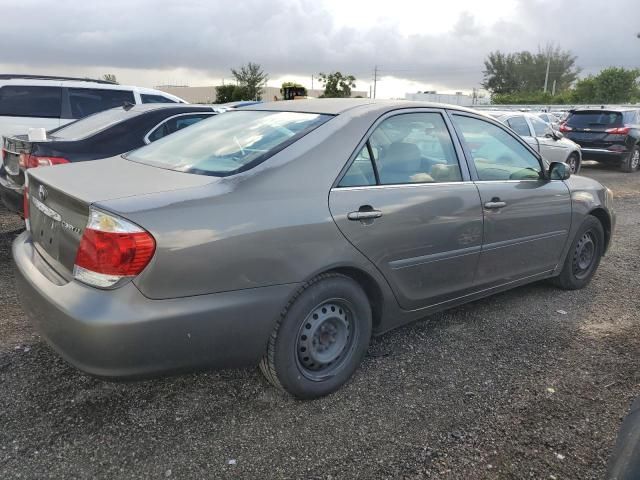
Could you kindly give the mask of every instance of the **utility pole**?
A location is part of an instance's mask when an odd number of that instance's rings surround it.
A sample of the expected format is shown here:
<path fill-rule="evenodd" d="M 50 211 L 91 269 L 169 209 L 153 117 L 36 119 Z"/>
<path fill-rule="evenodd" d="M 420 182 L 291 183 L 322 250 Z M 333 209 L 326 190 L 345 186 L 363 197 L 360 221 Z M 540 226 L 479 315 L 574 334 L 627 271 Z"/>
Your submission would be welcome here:
<path fill-rule="evenodd" d="M 544 87 L 544 90 L 545 94 L 547 92 L 548 82 L 550 67 L 551 56 L 551 52 L 549 51 L 548 55 L 548 59 L 546 71 Z"/>
<path fill-rule="evenodd" d="M 374 66 L 373 93 L 373 99 L 377 98 L 376 97 L 377 78 L 378 72 L 378 66 L 376 65 Z"/>
<path fill-rule="evenodd" d="M 556 88 L 556 79 L 553 80 L 552 89 L 552 95 L 555 96 Z"/>
<path fill-rule="evenodd" d="M 315 76 L 311 75 L 311 90 L 315 89 L 314 88 L 314 77 Z"/>

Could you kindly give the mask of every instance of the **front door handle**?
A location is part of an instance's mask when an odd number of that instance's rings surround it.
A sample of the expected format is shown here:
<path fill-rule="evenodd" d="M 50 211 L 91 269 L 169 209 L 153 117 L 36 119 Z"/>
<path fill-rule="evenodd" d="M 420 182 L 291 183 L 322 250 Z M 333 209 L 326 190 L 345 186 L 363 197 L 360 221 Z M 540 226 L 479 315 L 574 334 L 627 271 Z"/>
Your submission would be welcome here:
<path fill-rule="evenodd" d="M 348 213 L 347 218 L 353 221 L 370 220 L 382 217 L 382 212 L 378 210 L 365 210 L 363 211 L 356 211 Z"/>
<path fill-rule="evenodd" d="M 502 201 L 498 198 L 492 198 L 491 201 L 485 203 L 484 205 L 486 209 L 497 209 L 505 207 L 507 204 L 506 202 Z"/>

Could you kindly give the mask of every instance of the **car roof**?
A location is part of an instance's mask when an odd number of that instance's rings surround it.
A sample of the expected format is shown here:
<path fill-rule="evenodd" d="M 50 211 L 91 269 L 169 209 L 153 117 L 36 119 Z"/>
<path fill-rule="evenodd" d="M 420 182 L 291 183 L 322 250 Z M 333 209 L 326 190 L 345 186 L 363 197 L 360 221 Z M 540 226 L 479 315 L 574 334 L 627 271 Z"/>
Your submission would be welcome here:
<path fill-rule="evenodd" d="M 426 102 L 403 100 L 385 100 L 350 98 L 330 98 L 326 99 L 314 99 L 292 100 L 269 102 L 243 107 L 238 110 L 295 112 L 334 115 L 350 114 L 355 115 L 364 110 L 370 111 L 374 110 L 378 110 L 382 112 L 399 109 L 418 108 L 444 108 L 456 110 L 472 112 L 477 114 L 482 113 L 466 108 L 454 105 Z"/>
<path fill-rule="evenodd" d="M 53 86 L 71 88 L 88 88 L 104 90 L 124 90 L 136 92 L 140 94 L 157 95 L 163 96 L 172 99 L 177 102 L 184 103 L 189 103 L 184 100 L 176 96 L 157 89 L 112 83 L 104 81 L 98 81 L 90 79 L 85 80 L 72 78 L 59 77 L 20 76 L 5 75 L 0 77 L 0 87 L 7 85 L 28 86 Z"/>
<path fill-rule="evenodd" d="M 570 113 L 585 112 L 621 112 L 635 111 L 640 110 L 640 107 L 631 107 L 633 106 L 625 107 L 609 107 L 603 106 L 605 107 L 579 108 L 570 110 Z"/>

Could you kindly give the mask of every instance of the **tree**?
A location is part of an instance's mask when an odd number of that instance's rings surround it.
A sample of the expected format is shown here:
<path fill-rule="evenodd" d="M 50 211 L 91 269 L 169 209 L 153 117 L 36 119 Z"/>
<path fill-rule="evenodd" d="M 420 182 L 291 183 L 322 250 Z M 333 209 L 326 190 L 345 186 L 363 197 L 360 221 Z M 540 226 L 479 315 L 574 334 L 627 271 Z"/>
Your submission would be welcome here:
<path fill-rule="evenodd" d="M 327 74 L 321 72 L 318 77 L 324 86 L 324 92 L 323 97 L 332 98 L 345 98 L 351 96 L 351 89 L 356 87 L 355 80 L 357 79 L 352 75 L 344 75 L 338 71 Z"/>
<path fill-rule="evenodd" d="M 239 85 L 234 87 L 232 94 L 232 101 L 254 100 L 256 97 L 250 94 L 249 88 L 246 86 L 241 86 Z"/>
<path fill-rule="evenodd" d="M 290 81 L 288 82 L 283 82 L 280 89 L 280 92 L 283 96 L 285 92 L 285 88 L 294 88 L 299 89 L 303 91 L 302 96 L 306 96 L 307 94 L 307 89 L 302 85 L 296 82 L 292 82 Z"/>
<path fill-rule="evenodd" d="M 221 104 L 226 103 L 233 101 L 233 96 L 234 90 L 236 86 L 232 84 L 228 84 L 226 85 L 222 85 L 215 87 L 216 91 L 216 98 L 215 103 Z"/>
<path fill-rule="evenodd" d="M 115 74 L 108 73 L 103 75 L 103 80 L 116 84 L 118 84 Z"/>
<path fill-rule="evenodd" d="M 574 91 L 574 99 L 576 103 L 596 103 L 607 104 L 626 103 L 631 102 L 640 97 L 640 85 L 638 81 L 640 77 L 640 69 L 629 69 L 613 67 L 609 67 L 600 71 L 596 76 L 591 75 L 577 82 Z"/>
<path fill-rule="evenodd" d="M 499 51 L 491 52 L 485 61 L 483 87 L 495 94 L 509 94 L 519 92 L 529 92 L 540 91 L 544 89 L 547 67 L 549 63 L 548 91 L 551 91 L 554 80 L 556 84 L 556 92 L 566 91 L 576 79 L 580 69 L 575 65 L 576 57 L 569 51 L 563 51 L 559 47 L 549 46 L 543 50 L 539 49 L 536 54 L 526 51 L 511 53 L 503 53 Z"/>
<path fill-rule="evenodd" d="M 231 69 L 232 74 L 238 83 L 239 86 L 246 87 L 246 93 L 248 97 L 244 100 L 261 100 L 262 98 L 263 86 L 268 79 L 268 75 L 264 72 L 259 64 L 249 62 L 247 65 L 241 66 L 239 70 Z"/>

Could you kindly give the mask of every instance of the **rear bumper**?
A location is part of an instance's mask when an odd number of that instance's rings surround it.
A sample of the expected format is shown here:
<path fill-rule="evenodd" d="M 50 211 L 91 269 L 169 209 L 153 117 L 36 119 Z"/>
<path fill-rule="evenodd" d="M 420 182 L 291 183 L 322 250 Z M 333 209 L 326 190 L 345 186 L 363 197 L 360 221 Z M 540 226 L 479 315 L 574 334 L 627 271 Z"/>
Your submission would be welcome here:
<path fill-rule="evenodd" d="M 596 148 L 591 148 L 581 147 L 582 155 L 583 160 L 592 160 L 604 163 L 621 163 L 626 157 L 630 153 L 626 151 L 619 152 Z"/>
<path fill-rule="evenodd" d="M 12 248 L 17 291 L 27 315 L 47 341 L 70 363 L 79 369 L 91 374 L 104 377 L 145 377 L 164 373 L 205 368 L 222 368 L 256 364 L 264 353 L 269 336 L 282 310 L 298 285 L 291 284 L 164 300 L 152 300 L 143 296 L 132 282 L 114 290 L 99 290 L 75 281 L 66 282 L 45 263 L 32 245 L 29 232 L 24 232 L 15 241 Z"/>
<path fill-rule="evenodd" d="M 8 210 L 21 215 L 23 214 L 23 191 L 22 187 L 14 184 L 6 179 L 7 178 L 3 175 L 4 171 L 0 172 L 0 198 Z"/>

